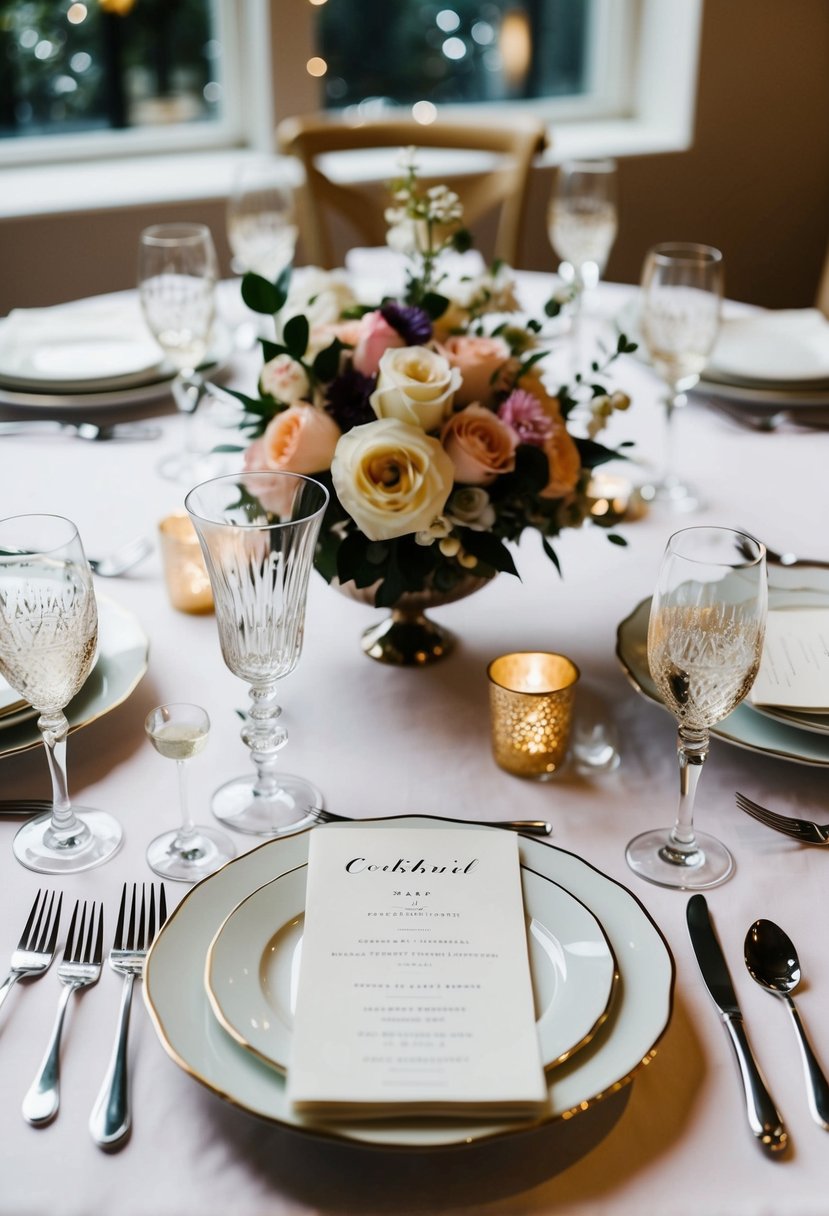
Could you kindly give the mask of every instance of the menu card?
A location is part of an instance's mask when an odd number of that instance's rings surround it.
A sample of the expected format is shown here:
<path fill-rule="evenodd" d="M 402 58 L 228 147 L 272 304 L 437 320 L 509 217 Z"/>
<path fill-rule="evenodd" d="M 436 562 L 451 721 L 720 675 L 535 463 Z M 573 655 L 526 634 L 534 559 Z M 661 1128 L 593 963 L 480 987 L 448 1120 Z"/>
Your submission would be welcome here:
<path fill-rule="evenodd" d="M 829 712 L 829 609 L 812 609 L 798 610 L 776 610 L 768 613 L 762 661 L 749 698 L 756 704 Z"/>
<path fill-rule="evenodd" d="M 316 828 L 310 838 L 305 923 L 287 1094 L 298 1112 L 334 1118 L 434 1114 L 521 1116 L 535 1112 L 547 1096 L 536 1031 L 516 838 L 510 833 L 488 829 L 354 827 L 334 824 Z"/>

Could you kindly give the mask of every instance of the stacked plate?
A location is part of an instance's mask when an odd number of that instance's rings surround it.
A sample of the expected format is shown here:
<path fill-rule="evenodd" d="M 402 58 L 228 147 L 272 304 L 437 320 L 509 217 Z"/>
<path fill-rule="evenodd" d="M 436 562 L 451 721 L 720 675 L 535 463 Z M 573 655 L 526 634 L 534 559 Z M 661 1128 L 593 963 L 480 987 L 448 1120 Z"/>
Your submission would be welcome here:
<path fill-rule="evenodd" d="M 558 1120 L 565 1136 L 573 1114 L 590 1110 L 602 1098 L 621 1089 L 652 1056 L 670 1018 L 674 973 L 672 957 L 658 929 L 633 894 L 573 854 L 521 836 L 519 844 L 530 960 L 536 1003 L 537 1027 L 548 1079 L 547 1109 L 540 1120 L 499 1122 L 462 1119 L 403 1119 L 327 1125 L 297 1116 L 286 1099 L 285 1072 L 290 1057 L 294 1004 L 301 953 L 309 831 L 267 843 L 232 862 L 190 891 L 157 937 L 146 962 L 144 992 L 156 1029 L 167 1052 L 183 1069 L 221 1097 L 261 1118 L 315 1135 L 393 1149 L 445 1148 L 505 1137 Z M 429 818 L 398 818 L 371 822 L 385 829 L 457 823 Z"/>
<path fill-rule="evenodd" d="M 780 406 L 787 405 L 829 405 L 829 321 L 817 309 L 762 311 L 752 316 L 725 318 L 722 323 L 718 339 L 698 388 L 720 397 L 750 404 Z"/>
<path fill-rule="evenodd" d="M 829 766 L 829 714 L 786 707 L 753 704 L 748 700 L 711 729 L 711 734 L 750 750 L 807 764 Z M 829 570 L 803 563 L 787 567 L 769 565 L 769 609 L 828 609 L 829 605 Z M 647 640 L 650 599 L 641 602 L 620 625 L 617 632 L 617 655 L 627 676 L 635 688 L 646 697 L 661 704 L 660 697 L 648 667 Z"/>
<path fill-rule="evenodd" d="M 0 405 L 58 409 L 84 409 L 139 404 L 167 397 L 176 370 L 163 360 L 161 350 L 146 327 L 135 293 L 121 293 L 42 309 L 15 310 L 0 322 Z M 212 371 L 229 354 L 229 337 L 223 332 L 217 333 L 207 368 Z"/>

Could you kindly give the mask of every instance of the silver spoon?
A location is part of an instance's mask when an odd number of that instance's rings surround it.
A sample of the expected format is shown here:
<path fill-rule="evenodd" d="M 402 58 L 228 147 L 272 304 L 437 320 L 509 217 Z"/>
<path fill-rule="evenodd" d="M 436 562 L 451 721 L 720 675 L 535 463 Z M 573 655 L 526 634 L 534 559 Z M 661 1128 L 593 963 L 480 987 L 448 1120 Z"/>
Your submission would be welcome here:
<path fill-rule="evenodd" d="M 747 970 L 756 982 L 785 1001 L 789 1009 L 799 1044 L 806 1082 L 809 1107 L 813 1118 L 822 1128 L 829 1130 L 829 1084 L 814 1053 L 791 995 L 801 980 L 801 970 L 796 949 L 786 933 L 773 922 L 759 918 L 750 928 L 745 939 L 744 952 Z"/>

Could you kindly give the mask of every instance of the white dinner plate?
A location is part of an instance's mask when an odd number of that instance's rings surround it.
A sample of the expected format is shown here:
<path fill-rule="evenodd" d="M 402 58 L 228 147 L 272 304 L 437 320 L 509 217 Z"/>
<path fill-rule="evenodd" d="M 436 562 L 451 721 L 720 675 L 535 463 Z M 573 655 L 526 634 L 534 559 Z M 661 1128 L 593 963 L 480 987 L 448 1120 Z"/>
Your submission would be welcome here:
<path fill-rule="evenodd" d="M 464 1145 L 490 1138 L 520 1133 L 562 1119 L 562 1133 L 574 1125 L 571 1116 L 590 1109 L 601 1098 L 623 1087 L 651 1059 L 671 1017 L 675 965 L 665 940 L 635 895 L 572 853 L 519 836 L 521 865 L 562 887 L 586 905 L 604 926 L 620 973 L 609 1015 L 591 1043 L 549 1073 L 547 1106 L 540 1118 L 505 1122 L 456 1119 L 393 1120 L 330 1126 L 297 1115 L 287 1101 L 285 1081 L 278 1072 L 234 1041 L 213 1016 L 204 987 L 205 958 L 213 936 L 230 912 L 258 887 L 308 862 L 308 830 L 260 845 L 195 886 L 176 908 L 155 940 L 145 963 L 144 998 L 163 1047 L 184 1071 L 230 1103 L 271 1122 L 319 1136 L 396 1149 L 422 1149 Z M 371 820 L 377 827 L 459 826 L 454 821 L 425 817 Z"/>
<path fill-rule="evenodd" d="M 714 348 L 710 355 L 707 373 L 711 379 L 725 379 L 734 384 L 743 383 L 756 386 L 818 387 L 817 382 L 829 380 L 829 322 L 818 309 L 767 310 L 742 317 L 727 317 L 723 319 Z"/>
<path fill-rule="evenodd" d="M 711 734 L 750 750 L 807 764 L 829 766 L 829 732 L 805 728 L 803 723 L 795 723 L 770 707 L 755 707 L 748 700 L 711 728 Z M 829 602 L 829 572 L 803 564 L 789 567 L 768 566 L 769 606 L 775 608 L 826 607 Z M 661 705 L 662 701 L 649 670 L 647 654 L 647 635 L 651 600 L 642 601 L 618 627 L 616 653 L 632 685 L 643 695 Z"/>
<path fill-rule="evenodd" d="M 216 1017 L 236 1041 L 286 1073 L 290 1055 L 303 934 L 307 866 L 302 866 L 261 887 L 238 905 L 221 925 L 208 950 L 205 972 L 205 990 Z M 522 883 L 539 1044 L 544 1068 L 557 1065 L 590 1040 L 608 1015 L 617 965 L 605 934 L 594 915 L 572 895 L 550 881 L 522 867 Z"/>
<path fill-rule="evenodd" d="M 71 732 L 89 724 L 122 703 L 134 689 L 147 669 L 148 640 L 135 616 L 108 598 L 97 595 L 99 625 L 98 638 L 98 656 L 94 667 L 82 688 L 65 710 Z M 0 731 L 0 758 L 39 746 L 42 741 L 32 711 L 25 720 Z"/>
<path fill-rule="evenodd" d="M 12 360 L 0 346 L 0 385 L 21 391 L 48 392 L 60 388 L 73 392 L 90 392 L 121 388 L 150 381 L 161 374 L 162 353 L 152 340 L 93 337 L 61 341 L 21 352 L 20 358 Z"/>

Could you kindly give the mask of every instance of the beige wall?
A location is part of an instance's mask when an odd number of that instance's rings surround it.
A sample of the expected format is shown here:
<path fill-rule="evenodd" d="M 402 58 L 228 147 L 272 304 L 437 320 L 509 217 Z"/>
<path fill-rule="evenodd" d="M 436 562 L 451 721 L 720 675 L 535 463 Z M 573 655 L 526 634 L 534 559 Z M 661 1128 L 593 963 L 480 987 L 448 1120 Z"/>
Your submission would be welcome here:
<path fill-rule="evenodd" d="M 727 291 L 732 297 L 778 307 L 807 305 L 813 301 L 829 236 L 829 4 L 824 0 L 709 0 L 705 7 L 696 129 L 693 147 L 687 153 L 628 158 L 620 164 L 621 230 L 608 267 L 608 278 L 636 282 L 645 249 L 659 240 L 699 240 L 722 248 L 727 263 Z M 14 306 L 33 306 L 129 286 L 135 281 L 135 252 L 138 233 L 147 223 L 186 218 L 210 224 L 227 268 L 223 203 L 219 198 L 198 203 L 0 221 L 0 316 Z M 554 264 L 545 233 L 544 208 L 553 173 L 539 170 L 533 184 L 522 264 L 544 270 Z"/>

